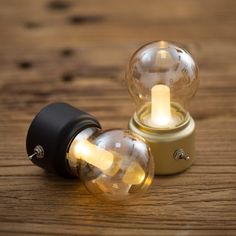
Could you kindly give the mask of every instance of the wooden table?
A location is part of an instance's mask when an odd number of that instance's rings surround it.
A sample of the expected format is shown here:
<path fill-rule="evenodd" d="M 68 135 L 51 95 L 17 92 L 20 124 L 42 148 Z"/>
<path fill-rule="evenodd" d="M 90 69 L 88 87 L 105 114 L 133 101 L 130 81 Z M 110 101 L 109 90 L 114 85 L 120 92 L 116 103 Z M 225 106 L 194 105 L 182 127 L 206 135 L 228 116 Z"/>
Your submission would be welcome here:
<path fill-rule="evenodd" d="M 236 75 L 236 0 L 183 0 L 179 1 L 135 0 L 79 0 L 62 1 L 36 0 L 0 0 L 0 166 L 0 234 L 4 236 L 11 235 L 176 235 L 236 235 Z M 201 84 L 198 92 L 191 106 L 191 112 L 197 123 L 197 160 L 191 168 L 180 175 L 155 178 L 152 188 L 145 196 L 126 205 L 108 205 L 97 200 L 88 193 L 80 182 L 66 180 L 46 173 L 31 163 L 27 158 L 25 148 L 25 138 L 30 121 L 39 110 L 47 104 L 56 101 L 67 102 L 96 116 L 100 121 L 105 129 L 119 127 L 124 129 L 135 108 L 124 82 L 124 71 L 129 58 L 135 49 L 145 43 L 158 39 L 164 39 L 178 42 L 190 51 L 199 63 Z"/>

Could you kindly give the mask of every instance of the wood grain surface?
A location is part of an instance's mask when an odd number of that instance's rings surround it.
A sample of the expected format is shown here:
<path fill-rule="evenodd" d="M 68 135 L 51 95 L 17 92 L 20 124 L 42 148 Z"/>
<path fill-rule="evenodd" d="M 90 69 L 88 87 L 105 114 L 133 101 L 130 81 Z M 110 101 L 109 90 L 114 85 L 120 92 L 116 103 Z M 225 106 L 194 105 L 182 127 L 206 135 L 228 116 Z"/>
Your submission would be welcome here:
<path fill-rule="evenodd" d="M 178 236 L 193 235 L 236 235 L 236 65 L 236 0 L 181 0 L 177 1 L 145 0 L 72 0 L 68 1 L 30 0 L 0 0 L 0 226 L 0 235 L 144 235 L 174 235 Z M 27 159 L 25 147 L 25 138 L 30 121 L 39 110 L 47 104 L 56 101 L 67 102 L 96 116 L 100 121 L 104 128 L 127 128 L 127 123 L 135 108 L 124 83 L 124 73 L 127 62 L 134 50 L 143 44 L 158 39 L 177 41 L 191 52 L 199 64 L 201 84 L 198 92 L 191 105 L 191 113 L 197 123 L 197 160 L 190 169 L 179 175 L 156 178 L 149 192 L 144 196 L 124 205 L 109 205 L 97 200 L 89 194 L 79 181 L 69 181 L 46 173 L 34 165 Z"/>

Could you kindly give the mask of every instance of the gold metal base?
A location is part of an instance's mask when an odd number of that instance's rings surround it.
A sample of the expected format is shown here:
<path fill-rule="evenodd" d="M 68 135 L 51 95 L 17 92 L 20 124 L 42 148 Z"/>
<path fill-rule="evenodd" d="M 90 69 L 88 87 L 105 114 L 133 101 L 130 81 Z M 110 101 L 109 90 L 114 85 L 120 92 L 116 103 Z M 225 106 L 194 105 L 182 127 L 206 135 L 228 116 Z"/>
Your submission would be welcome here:
<path fill-rule="evenodd" d="M 129 129 L 142 137 L 147 141 L 150 146 L 155 163 L 155 175 L 166 175 L 175 174 L 183 171 L 191 166 L 194 160 L 195 156 L 195 123 L 191 116 L 188 116 L 185 122 L 180 126 L 173 129 L 165 130 L 161 130 L 153 129 L 149 127 L 143 125 L 137 122 L 137 117 L 133 116 L 130 120 L 129 125 Z"/>

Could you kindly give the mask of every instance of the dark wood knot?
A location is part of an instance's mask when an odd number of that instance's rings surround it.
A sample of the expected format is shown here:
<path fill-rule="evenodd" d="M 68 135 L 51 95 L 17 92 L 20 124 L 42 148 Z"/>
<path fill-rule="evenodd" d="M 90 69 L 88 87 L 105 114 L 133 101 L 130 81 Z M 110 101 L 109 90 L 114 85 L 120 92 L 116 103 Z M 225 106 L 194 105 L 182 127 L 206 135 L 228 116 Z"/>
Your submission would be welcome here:
<path fill-rule="evenodd" d="M 24 70 L 27 70 L 32 68 L 33 67 L 33 63 L 29 61 L 20 61 L 22 62 L 18 62 L 18 67 Z"/>
<path fill-rule="evenodd" d="M 64 57 L 69 57 L 73 55 L 75 53 L 73 49 L 67 48 L 61 50 L 61 55 Z"/>
<path fill-rule="evenodd" d="M 48 6 L 47 4 L 48 9 L 53 10 L 63 10 L 67 9 L 72 5 L 68 2 L 59 0 L 54 0 L 56 1 L 52 1 L 48 3 Z"/>
<path fill-rule="evenodd" d="M 98 23 L 103 20 L 103 17 L 101 16 L 91 16 L 93 15 L 87 16 L 77 15 L 73 15 L 68 18 L 69 23 L 73 24 L 71 25 L 76 25 L 88 23 Z"/>
<path fill-rule="evenodd" d="M 26 22 L 24 26 L 26 27 L 24 28 L 31 29 L 36 29 L 41 27 L 43 25 L 38 22 L 28 21 L 30 22 Z"/>
<path fill-rule="evenodd" d="M 73 79 L 73 75 L 70 73 L 66 73 L 62 75 L 62 81 L 67 82 L 71 82 Z"/>

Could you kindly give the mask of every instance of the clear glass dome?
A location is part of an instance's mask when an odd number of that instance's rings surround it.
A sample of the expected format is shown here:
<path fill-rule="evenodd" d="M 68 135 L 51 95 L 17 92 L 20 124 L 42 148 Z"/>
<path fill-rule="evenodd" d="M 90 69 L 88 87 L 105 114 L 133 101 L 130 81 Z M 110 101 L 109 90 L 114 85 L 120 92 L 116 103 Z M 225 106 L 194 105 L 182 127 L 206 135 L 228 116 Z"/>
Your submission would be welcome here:
<path fill-rule="evenodd" d="M 129 91 L 135 102 L 137 107 L 136 114 L 138 121 L 145 125 L 156 128 L 172 128 L 177 127 L 184 122 L 188 114 L 187 109 L 189 103 L 196 92 L 199 83 L 198 74 L 198 68 L 194 60 L 188 52 L 171 43 L 164 41 L 156 41 L 143 46 L 134 53 L 129 62 L 126 74 L 126 79 Z"/>
<path fill-rule="evenodd" d="M 87 189 L 97 197 L 113 201 L 123 201 L 144 193 L 151 184 L 154 174 L 154 164 L 150 149 L 143 139 L 128 131 L 121 130 L 119 129 L 102 132 L 96 128 L 87 128 L 78 134 L 72 142 L 68 151 L 67 158 L 70 168 L 76 170 Z"/>

